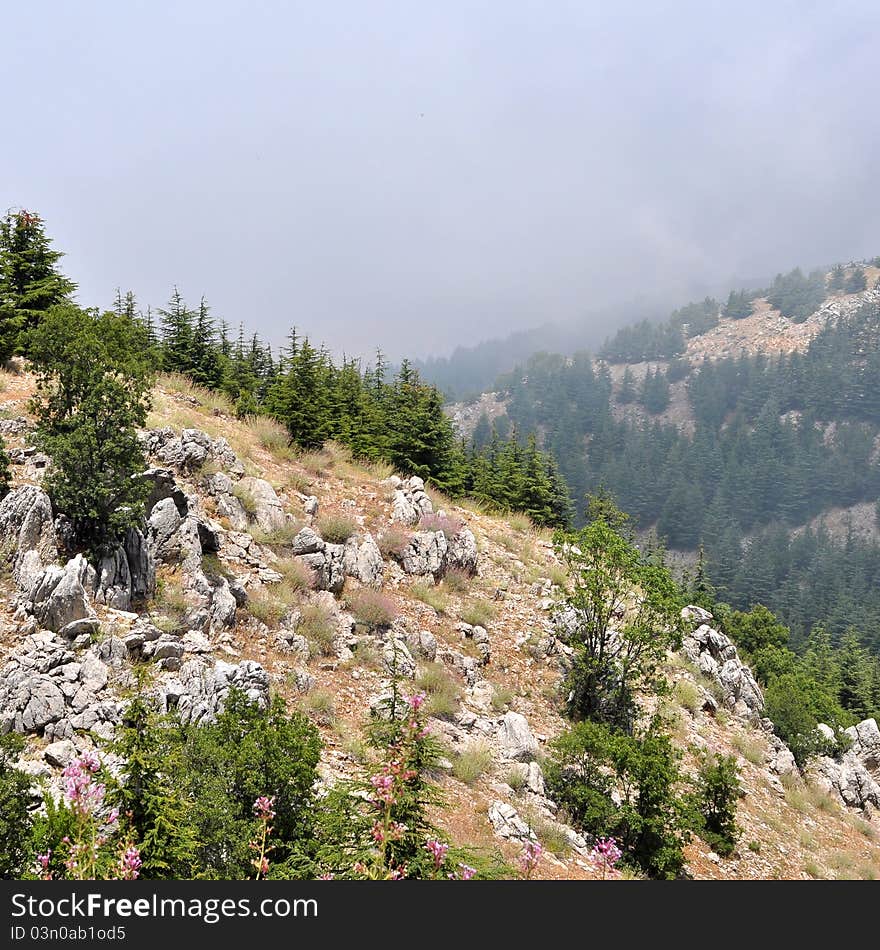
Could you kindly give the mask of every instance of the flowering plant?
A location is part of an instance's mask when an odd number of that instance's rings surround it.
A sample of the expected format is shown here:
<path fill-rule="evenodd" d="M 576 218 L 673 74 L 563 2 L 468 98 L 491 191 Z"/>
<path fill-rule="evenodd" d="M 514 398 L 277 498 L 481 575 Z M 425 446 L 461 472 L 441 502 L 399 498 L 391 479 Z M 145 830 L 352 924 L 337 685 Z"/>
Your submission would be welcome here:
<path fill-rule="evenodd" d="M 35 857 L 35 874 L 46 881 L 55 878 L 77 880 L 134 880 L 139 876 L 141 861 L 139 849 L 119 831 L 119 809 L 108 809 L 103 805 L 107 786 L 100 780 L 101 762 L 93 752 L 86 752 L 69 763 L 62 772 L 63 786 L 63 800 L 56 810 L 70 831 L 62 837 L 59 847 L 54 851 L 50 848 Z"/>

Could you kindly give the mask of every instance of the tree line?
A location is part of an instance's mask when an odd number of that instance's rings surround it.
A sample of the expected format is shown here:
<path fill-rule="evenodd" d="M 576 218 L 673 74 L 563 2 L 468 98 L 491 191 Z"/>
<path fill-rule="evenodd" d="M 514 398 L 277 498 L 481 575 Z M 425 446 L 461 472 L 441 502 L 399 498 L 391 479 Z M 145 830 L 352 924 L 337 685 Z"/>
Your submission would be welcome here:
<path fill-rule="evenodd" d="M 482 449 L 457 437 L 438 390 L 424 382 L 407 360 L 393 376 L 380 352 L 371 367 L 344 356 L 339 362 L 293 330 L 277 357 L 267 343 L 240 328 L 234 340 L 226 323 L 215 319 L 204 297 L 191 308 L 176 287 L 164 308 L 140 310 L 133 293 L 117 293 L 112 311 L 80 308 L 72 300 L 76 285 L 60 272 L 61 253 L 53 249 L 41 218 L 27 211 L 8 212 L 0 224 L 0 359 L 20 354 L 30 360 L 40 379 L 34 406 L 41 443 L 56 463 L 48 488 L 81 543 L 98 546 L 119 535 L 143 515 L 137 482 L 130 477 L 144 465 L 135 433 L 145 422 L 155 370 L 184 374 L 198 385 L 228 395 L 238 415 L 266 414 L 285 424 L 292 445 L 309 451 L 332 439 L 349 447 L 358 459 L 387 461 L 402 473 L 422 476 L 453 497 L 471 494 L 495 508 L 526 511 L 537 524 L 565 525 L 569 518 L 568 488 L 551 457 L 517 432 Z"/>

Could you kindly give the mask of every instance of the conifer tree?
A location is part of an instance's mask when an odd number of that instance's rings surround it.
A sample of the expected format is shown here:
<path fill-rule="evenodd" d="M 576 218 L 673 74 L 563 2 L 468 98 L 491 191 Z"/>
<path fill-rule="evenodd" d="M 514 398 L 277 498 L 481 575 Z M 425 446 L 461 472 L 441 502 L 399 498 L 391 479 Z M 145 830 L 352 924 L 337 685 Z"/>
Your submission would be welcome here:
<path fill-rule="evenodd" d="M 0 364 L 12 356 L 23 342 L 22 334 L 37 325 L 44 314 L 52 307 L 68 299 L 76 289 L 76 285 L 62 274 L 57 265 L 64 254 L 52 248 L 41 218 L 37 215 L 22 209 L 17 211 L 8 211 L 0 221 Z"/>
<path fill-rule="evenodd" d="M 166 308 L 158 310 L 162 323 L 162 366 L 167 372 L 192 373 L 194 350 L 194 313 L 186 305 L 176 285 Z"/>

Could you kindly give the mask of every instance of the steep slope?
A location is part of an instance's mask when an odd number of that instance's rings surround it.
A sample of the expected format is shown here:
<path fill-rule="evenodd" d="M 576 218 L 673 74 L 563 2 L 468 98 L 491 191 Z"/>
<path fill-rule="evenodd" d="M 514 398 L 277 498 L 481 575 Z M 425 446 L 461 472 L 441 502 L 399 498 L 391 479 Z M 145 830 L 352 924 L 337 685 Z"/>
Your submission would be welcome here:
<path fill-rule="evenodd" d="M 55 783 L 60 765 L 112 732 L 133 684 L 133 663 L 147 664 L 156 701 L 194 722 L 214 716 L 231 684 L 262 700 L 273 690 L 315 718 L 324 739 L 323 771 L 327 781 L 357 772 L 365 754 L 359 735 L 374 703 L 388 688 L 390 664 L 430 695 L 433 728 L 446 746 L 448 760 L 439 779 L 448 806 L 435 815 L 456 842 L 517 858 L 524 837 L 534 834 L 546 848 L 535 876 L 594 878 L 587 847 L 544 796 L 540 765 L 548 741 L 564 728 L 558 693 L 569 647 L 551 612 L 566 579 L 546 532 L 449 501 L 379 467 L 362 467 L 335 446 L 307 456 L 290 453 L 282 432 L 272 423 L 240 421 L 223 400 L 171 377 L 160 382 L 144 441 L 150 455 L 154 502 L 146 530 L 96 566 L 79 558 L 57 565 L 57 539 L 39 484 L 48 461 L 32 450 L 25 406 L 34 382 L 27 374 L 3 374 L 1 425 L 14 463 L 14 490 L 0 506 L 0 531 L 8 562 L 0 626 L 0 728 L 25 732 L 30 740 L 22 766 L 33 776 Z M 688 869 L 695 878 L 877 877 L 880 851 L 870 804 L 859 814 L 816 784 L 804 787 L 760 719 L 760 695 L 726 637 L 706 634 L 708 617 L 694 611 L 684 653 L 668 658 L 674 691 L 659 709 L 692 771 L 700 748 L 737 755 L 746 790 L 738 811 L 743 837 L 732 857 L 723 860 L 697 839 L 688 848 Z"/>

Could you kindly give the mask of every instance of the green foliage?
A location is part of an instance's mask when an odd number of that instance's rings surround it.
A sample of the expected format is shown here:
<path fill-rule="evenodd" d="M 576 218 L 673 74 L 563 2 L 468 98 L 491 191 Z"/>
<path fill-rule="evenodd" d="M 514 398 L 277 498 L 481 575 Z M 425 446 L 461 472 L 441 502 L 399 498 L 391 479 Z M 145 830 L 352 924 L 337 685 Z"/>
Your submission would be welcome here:
<path fill-rule="evenodd" d="M 865 290 L 867 286 L 866 274 L 864 268 L 860 266 L 855 266 L 847 277 L 844 283 L 844 289 L 845 293 L 857 293 Z"/>
<path fill-rule="evenodd" d="M 842 264 L 837 264 L 832 270 L 827 284 L 829 292 L 841 292 L 844 288 L 846 277 L 846 271 Z"/>
<path fill-rule="evenodd" d="M 250 875 L 252 854 L 249 845 L 254 831 L 253 806 L 259 796 L 274 797 L 273 866 L 282 865 L 288 874 L 305 865 L 315 817 L 313 790 L 321 745 L 315 728 L 300 713 L 286 714 L 282 700 L 276 696 L 265 711 L 247 700 L 243 694 L 232 691 L 226 701 L 225 709 L 213 724 L 186 730 L 183 754 L 186 767 L 177 782 L 189 801 L 188 822 L 196 841 L 196 858 L 203 877 L 239 879 Z"/>
<path fill-rule="evenodd" d="M 659 370 L 655 371 L 649 370 L 643 379 L 639 397 L 641 403 L 650 414 L 659 414 L 668 408 L 670 399 L 669 386 L 666 374 Z"/>
<path fill-rule="evenodd" d="M 10 468 L 10 460 L 6 449 L 5 442 L 0 436 L 0 500 L 9 492 L 11 475 Z"/>
<path fill-rule="evenodd" d="M 359 781 L 338 784 L 322 802 L 322 819 L 316 830 L 318 867 L 338 878 L 396 879 L 405 878 L 445 878 L 459 875 L 461 866 L 455 862 L 461 854 L 448 846 L 428 813 L 442 804 L 440 792 L 430 777 L 440 758 L 440 746 L 426 727 L 422 696 L 401 697 L 396 676 L 390 695 L 371 724 L 368 733 L 369 742 L 376 752 L 378 760 Z"/>
<path fill-rule="evenodd" d="M 30 868 L 34 856 L 29 850 L 32 819 L 29 809 L 31 778 L 12 765 L 24 747 L 23 738 L 14 733 L 0 736 L 0 879 L 20 879 Z"/>
<path fill-rule="evenodd" d="M 707 755 L 701 761 L 693 801 L 696 819 L 696 829 L 706 842 L 722 857 L 733 853 L 740 830 L 736 823 L 736 808 L 741 789 L 736 762 L 733 756 Z"/>
<path fill-rule="evenodd" d="M 142 876 L 152 879 L 189 879 L 199 872 L 195 831 L 189 822 L 190 802 L 187 797 L 183 777 L 187 770 L 185 732 L 164 723 L 141 693 L 131 702 L 111 744 L 112 751 L 121 758 L 122 766 L 118 778 L 111 783 L 108 792 L 108 802 L 119 809 L 125 828 L 138 844 L 142 861 Z"/>
<path fill-rule="evenodd" d="M 652 877 L 673 878 L 679 874 L 684 864 L 683 848 L 687 839 L 686 804 L 676 790 L 680 780 L 676 753 L 668 738 L 650 727 L 642 736 L 626 735 L 603 723 L 585 721 L 576 724 L 553 741 L 545 773 L 550 793 L 578 826 L 591 835 L 615 837 L 624 853 L 624 861 Z M 616 803 L 612 793 L 617 789 L 621 803 Z"/>
<path fill-rule="evenodd" d="M 736 292 L 731 291 L 724 309 L 724 317 L 731 319 L 743 319 L 751 315 L 752 311 L 752 302 L 754 299 L 754 295 L 744 290 Z"/>
<path fill-rule="evenodd" d="M 627 731 L 633 727 L 638 693 L 657 688 L 666 651 L 679 641 L 681 598 L 667 570 L 646 560 L 632 543 L 615 531 L 603 518 L 597 517 L 578 533 L 556 533 L 556 551 L 567 567 L 573 584 L 563 604 L 572 621 L 570 639 L 574 651 L 573 666 L 566 683 L 569 716 L 609 722 Z M 626 608 L 634 590 L 640 590 L 638 602 Z"/>
<path fill-rule="evenodd" d="M 132 476 L 146 468 L 136 429 L 145 423 L 152 380 L 143 329 L 123 315 L 82 310 L 70 304 L 53 307 L 27 336 L 27 346 L 38 377 L 38 390 L 31 406 L 38 419 L 37 434 L 40 445 L 53 459 L 54 467 L 45 484 L 56 509 L 70 520 L 78 541 L 94 549 L 121 536 L 126 528 L 140 524 L 148 486 Z"/>
<path fill-rule="evenodd" d="M 802 323 L 822 305 L 826 295 L 825 280 L 821 271 L 815 271 L 806 276 L 797 268 L 785 275 L 777 275 L 767 297 L 769 304 L 797 323 Z"/>
<path fill-rule="evenodd" d="M 787 647 L 789 640 L 789 631 L 776 617 L 773 613 L 761 604 L 756 604 L 749 612 L 733 611 L 724 612 L 722 620 L 724 631 L 746 655 L 752 655 L 765 648 L 778 648 Z"/>
<path fill-rule="evenodd" d="M 67 300 L 77 287 L 59 272 L 57 265 L 63 254 L 52 249 L 41 219 L 36 215 L 23 209 L 18 211 L 9 211 L 0 221 L 0 363 L 4 362 L 23 345 L 22 334 L 38 325 L 44 314 L 53 307 Z"/>
<path fill-rule="evenodd" d="M 765 690 L 765 713 L 774 723 L 775 731 L 790 749 L 799 767 L 803 769 L 811 756 L 822 754 L 834 754 L 838 749 L 837 744 L 826 739 L 816 728 L 820 720 L 834 727 L 840 714 L 840 710 L 834 710 L 828 696 L 816 682 L 803 673 L 784 673 L 773 680 Z"/>
<path fill-rule="evenodd" d="M 622 328 L 615 336 L 604 344 L 599 353 L 600 357 L 612 363 L 668 359 L 682 354 L 686 347 L 685 338 L 678 320 L 657 324 L 646 320 L 632 326 Z"/>

